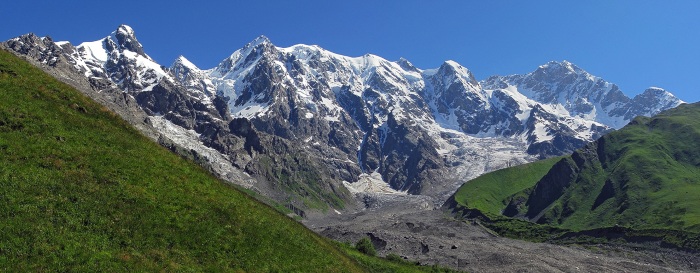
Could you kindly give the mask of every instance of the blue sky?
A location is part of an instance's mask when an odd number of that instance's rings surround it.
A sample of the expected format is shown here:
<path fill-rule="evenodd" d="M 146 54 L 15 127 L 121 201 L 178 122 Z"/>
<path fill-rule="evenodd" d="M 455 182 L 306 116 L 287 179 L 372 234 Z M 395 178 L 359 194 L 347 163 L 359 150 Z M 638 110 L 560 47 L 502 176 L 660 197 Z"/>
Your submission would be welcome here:
<path fill-rule="evenodd" d="M 421 69 L 436 68 L 446 60 L 454 60 L 468 68 L 480 79 L 493 75 L 503 75 L 530 72 L 550 60 L 568 60 L 595 75 L 617 84 L 630 97 L 652 86 L 664 87 L 685 101 L 700 101 L 700 1 L 441 1 L 263 1 L 67 1 L 8 1 L 0 11 L 0 41 L 30 32 L 74 43 L 97 40 L 108 35 L 122 23 L 132 26 L 148 54 L 161 64 L 168 65 L 179 55 L 183 55 L 201 68 L 210 68 L 259 35 L 265 35 L 277 46 L 285 47 L 300 43 L 317 45 L 342 55 L 355 56 L 371 53 L 393 61 L 403 56 Z"/>

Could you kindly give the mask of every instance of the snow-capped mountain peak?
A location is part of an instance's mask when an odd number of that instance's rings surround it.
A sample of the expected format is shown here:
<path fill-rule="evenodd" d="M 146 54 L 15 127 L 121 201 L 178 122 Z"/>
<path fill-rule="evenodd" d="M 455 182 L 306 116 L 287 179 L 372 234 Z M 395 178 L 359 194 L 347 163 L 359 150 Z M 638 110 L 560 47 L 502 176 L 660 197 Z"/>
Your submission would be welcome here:
<path fill-rule="evenodd" d="M 128 50 L 143 56 L 150 59 L 145 53 L 141 44 L 136 38 L 135 34 L 133 30 L 130 26 L 126 25 L 120 25 L 117 30 L 112 33 L 109 38 L 114 37 L 114 42 L 116 42 L 120 49 L 124 50 Z"/>
<path fill-rule="evenodd" d="M 481 82 L 484 88 L 493 90 L 506 89 L 514 90 L 539 103 L 550 105 L 555 109 L 559 109 L 563 114 L 595 121 L 614 128 L 620 128 L 638 115 L 653 115 L 661 109 L 665 109 L 676 106 L 683 102 L 673 97 L 669 97 L 657 92 L 659 97 L 655 99 L 651 91 L 638 95 L 639 98 L 631 99 L 622 93 L 619 87 L 589 73 L 575 65 L 567 61 L 558 62 L 552 61 L 538 67 L 535 71 L 523 75 L 493 76 Z M 662 97 L 668 97 L 668 103 L 655 109 Z"/>
<path fill-rule="evenodd" d="M 108 36 L 100 40 L 89 42 L 85 42 L 78 45 L 71 59 L 75 62 L 75 67 L 84 73 L 86 77 L 109 78 L 119 85 L 122 90 L 127 91 L 138 91 L 151 90 L 164 77 L 173 80 L 164 69 L 144 52 L 143 47 L 136 38 L 133 29 L 126 25 L 121 25 L 113 32 Z"/>
<path fill-rule="evenodd" d="M 129 37 L 130 38 L 135 39 L 135 36 L 133 28 L 130 27 L 130 26 L 123 24 L 119 26 L 115 32 L 116 33 L 125 37 Z"/>
<path fill-rule="evenodd" d="M 655 87 L 649 87 L 643 92 L 637 95 L 632 99 L 630 104 L 631 106 L 627 113 L 625 113 L 625 117 L 630 120 L 638 115 L 651 116 L 663 110 L 671 108 L 685 102 L 679 99 L 669 92 L 661 88 Z"/>
<path fill-rule="evenodd" d="M 452 60 L 447 60 L 441 66 L 437 72 L 446 76 L 451 75 L 456 75 L 459 79 L 466 80 L 466 82 L 476 88 L 480 88 L 480 84 L 469 70 L 458 63 Z"/>
<path fill-rule="evenodd" d="M 171 66 L 172 67 L 176 67 L 181 66 L 188 69 L 193 70 L 200 70 L 200 69 L 186 58 L 184 56 L 180 55 L 174 62 Z"/>
<path fill-rule="evenodd" d="M 407 71 L 419 73 L 421 73 L 421 70 L 417 68 L 410 62 L 406 59 L 402 57 L 396 62 L 403 69 Z"/>
<path fill-rule="evenodd" d="M 241 72 L 236 68 L 254 66 L 258 60 L 266 55 L 273 55 L 276 48 L 266 36 L 260 36 L 247 44 L 242 48 L 235 51 L 228 57 L 222 61 L 220 63 L 217 67 L 209 70 L 211 75 L 215 77 L 224 77 L 232 79 L 237 77 Z"/>
<path fill-rule="evenodd" d="M 176 80 L 184 85 L 189 92 L 188 95 L 196 98 L 205 103 L 209 103 L 214 99 L 216 92 L 216 88 L 206 73 L 200 69 L 186 58 L 184 56 L 180 55 L 173 63 L 168 70 Z"/>
<path fill-rule="evenodd" d="M 137 39 L 132 28 L 126 25 L 120 25 L 117 29 L 103 39 L 91 42 L 83 42 L 76 48 L 89 51 L 90 59 L 106 62 L 109 53 L 113 51 L 122 52 L 127 51 L 132 52 L 145 58 L 151 61 L 153 60 L 144 52 L 143 47 Z"/>
<path fill-rule="evenodd" d="M 560 62 L 552 61 L 538 67 L 539 68 L 530 74 L 535 79 L 551 83 L 558 83 L 562 81 L 574 81 L 579 78 L 594 81 L 598 79 L 582 69 L 568 61 L 565 60 Z"/>
<path fill-rule="evenodd" d="M 545 64 L 539 66 L 538 69 L 548 70 L 553 69 L 557 70 L 558 69 L 562 69 L 567 70 L 573 72 L 581 72 L 582 70 L 577 66 L 570 62 L 566 60 L 562 60 L 564 61 L 550 61 Z"/>
<path fill-rule="evenodd" d="M 257 46 L 261 44 L 272 44 L 269 38 L 264 35 L 260 35 L 247 44 L 246 47 L 253 47 Z"/>
<path fill-rule="evenodd" d="M 647 93 L 652 94 L 658 97 L 676 97 L 669 92 L 662 88 L 653 86 L 648 88 L 642 93 Z"/>

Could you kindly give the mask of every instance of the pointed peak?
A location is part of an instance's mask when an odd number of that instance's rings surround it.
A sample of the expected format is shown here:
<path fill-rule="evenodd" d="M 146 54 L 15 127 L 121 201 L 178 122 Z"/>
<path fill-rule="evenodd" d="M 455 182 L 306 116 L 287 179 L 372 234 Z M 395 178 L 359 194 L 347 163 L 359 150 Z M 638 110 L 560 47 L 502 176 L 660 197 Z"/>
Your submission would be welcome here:
<path fill-rule="evenodd" d="M 675 96 L 671 93 L 661 88 L 657 87 L 649 87 L 643 92 L 637 95 L 633 98 L 633 102 L 634 102 L 652 110 L 648 113 L 643 115 L 649 116 L 657 113 L 662 110 L 675 107 L 685 102 L 681 100 Z"/>
<path fill-rule="evenodd" d="M 261 35 L 257 37 L 247 45 L 253 47 L 260 45 L 261 44 L 272 44 L 268 37 L 264 36 L 265 35 Z"/>
<path fill-rule="evenodd" d="M 274 48 L 274 46 L 266 36 L 262 35 L 260 35 L 247 44 L 241 49 L 239 51 L 245 55 L 249 54 L 247 53 L 243 53 L 246 52 L 251 52 L 253 51 L 262 49 L 264 51 Z M 237 54 L 237 50 L 232 56 Z"/>
<path fill-rule="evenodd" d="M 30 32 L 31 33 L 24 34 L 14 38 L 13 38 L 8 41 L 16 41 L 29 40 L 33 41 L 40 40 L 43 38 L 38 36 L 34 33 Z"/>
<path fill-rule="evenodd" d="M 646 97 L 667 98 L 671 99 L 672 100 L 682 101 L 676 97 L 671 93 L 664 89 L 659 87 L 648 87 L 644 92 L 637 96 Z"/>
<path fill-rule="evenodd" d="M 444 63 L 445 65 L 449 65 L 455 67 L 461 67 L 461 65 L 455 61 L 453 60 L 446 60 Z"/>
<path fill-rule="evenodd" d="M 567 66 L 571 66 L 574 64 L 566 60 L 564 60 L 559 63 L 562 65 Z"/>
<path fill-rule="evenodd" d="M 260 56 L 265 54 L 265 52 L 273 52 L 278 50 L 270 41 L 266 36 L 260 35 L 247 44 L 242 48 L 235 51 L 228 57 L 219 63 L 216 69 L 217 73 L 223 75 L 227 73 L 236 66 L 238 61 L 252 61 L 257 60 Z M 252 58 L 249 56 L 254 56 Z"/>
<path fill-rule="evenodd" d="M 469 69 L 452 60 L 447 60 L 442 64 L 438 70 L 438 73 L 445 75 L 453 74 L 459 76 L 457 77 L 462 77 L 466 78 L 469 82 L 475 86 L 479 85 L 475 78 Z"/>
<path fill-rule="evenodd" d="M 184 56 L 180 55 L 175 61 L 172 66 L 173 67 L 177 66 L 181 66 L 185 67 L 189 69 L 198 69 L 196 70 L 200 69 L 186 58 Z"/>
<path fill-rule="evenodd" d="M 130 26 L 123 24 L 117 28 L 116 33 L 121 33 L 125 35 L 125 36 L 129 36 L 134 37 L 134 33 L 133 29 Z"/>
<path fill-rule="evenodd" d="M 146 56 L 142 46 L 136 38 L 134 31 L 129 25 L 122 24 L 113 32 L 111 34 L 108 38 L 115 42 L 120 50 L 128 50 L 136 53 L 143 56 Z"/>
<path fill-rule="evenodd" d="M 535 73 L 558 74 L 567 74 L 571 73 L 578 74 L 589 74 L 579 67 L 572 63 L 566 60 L 561 61 L 551 61 L 543 65 L 539 66 Z"/>
<path fill-rule="evenodd" d="M 573 70 L 574 68 L 578 68 L 577 66 L 570 62 L 566 60 L 562 60 L 564 61 L 550 61 L 543 65 L 539 66 L 539 68 L 565 68 Z"/>
<path fill-rule="evenodd" d="M 413 64 L 406 59 L 402 57 L 399 57 L 401 58 L 397 61 L 396 62 L 401 68 L 407 71 L 421 72 L 420 71 L 420 70 L 416 68 Z"/>
<path fill-rule="evenodd" d="M 643 92 L 654 93 L 669 93 L 664 89 L 659 87 L 655 87 L 653 86 L 648 88 Z"/>
<path fill-rule="evenodd" d="M 446 70 L 444 69 L 452 70 L 456 72 L 463 73 L 467 74 L 465 73 L 471 74 L 469 70 L 465 67 L 461 65 L 455 61 L 451 60 L 447 60 L 441 65 L 440 70 Z"/>
<path fill-rule="evenodd" d="M 564 61 L 560 62 L 560 65 L 566 67 L 567 69 L 574 70 L 580 70 L 580 68 L 574 64 L 566 60 L 562 60 Z"/>

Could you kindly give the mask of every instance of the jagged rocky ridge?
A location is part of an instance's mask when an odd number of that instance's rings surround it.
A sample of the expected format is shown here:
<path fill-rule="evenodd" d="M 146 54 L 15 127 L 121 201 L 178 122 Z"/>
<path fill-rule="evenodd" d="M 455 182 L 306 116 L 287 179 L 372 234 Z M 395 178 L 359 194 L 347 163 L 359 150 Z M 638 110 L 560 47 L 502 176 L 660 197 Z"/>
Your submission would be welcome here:
<path fill-rule="evenodd" d="M 652 88 L 632 99 L 625 96 L 615 85 L 593 76 L 568 62 L 551 62 L 526 75 L 494 76 L 482 82 L 477 81 L 469 70 L 453 61 L 447 61 L 436 69 L 420 70 L 404 59 L 392 62 L 371 54 L 353 58 L 332 53 L 317 46 L 297 45 L 286 48 L 276 47 L 265 36 L 257 38 L 225 59 L 216 67 L 204 71 L 181 56 L 168 68 L 159 65 L 147 55 L 130 27 L 123 25 L 102 40 L 74 45 L 29 34 L 3 42 L 3 47 L 31 61 L 111 108 L 168 147 L 203 163 L 220 176 L 295 207 L 323 207 L 325 203 L 337 208 L 352 199 L 350 192 L 377 192 L 423 194 L 445 199 L 464 181 L 485 172 L 546 157 L 568 153 L 612 129 L 619 128 L 637 115 L 651 115 L 682 103 L 671 94 L 658 88 Z"/>

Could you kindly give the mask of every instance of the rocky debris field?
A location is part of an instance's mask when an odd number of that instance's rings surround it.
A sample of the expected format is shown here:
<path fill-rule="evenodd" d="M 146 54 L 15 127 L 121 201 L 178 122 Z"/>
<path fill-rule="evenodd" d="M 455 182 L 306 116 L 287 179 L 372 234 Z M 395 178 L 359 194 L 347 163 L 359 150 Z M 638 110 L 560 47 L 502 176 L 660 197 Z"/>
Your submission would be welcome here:
<path fill-rule="evenodd" d="M 385 256 L 392 253 L 423 264 L 436 264 L 470 272 L 697 272 L 700 268 L 700 255 L 668 249 L 650 248 L 632 245 L 618 246 L 603 245 L 583 246 L 565 246 L 542 243 L 535 243 L 500 237 L 474 223 L 456 220 L 445 212 L 432 206 L 423 199 L 412 200 L 409 196 L 385 196 L 380 198 L 375 196 L 373 200 L 381 200 L 382 206 L 375 206 L 351 213 L 339 214 L 332 212 L 326 215 L 312 214 L 303 223 L 311 229 L 327 237 L 337 241 L 354 243 L 363 237 L 369 237 L 377 250 L 378 256 Z M 371 199 L 363 195 L 362 199 Z"/>

